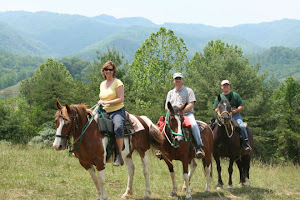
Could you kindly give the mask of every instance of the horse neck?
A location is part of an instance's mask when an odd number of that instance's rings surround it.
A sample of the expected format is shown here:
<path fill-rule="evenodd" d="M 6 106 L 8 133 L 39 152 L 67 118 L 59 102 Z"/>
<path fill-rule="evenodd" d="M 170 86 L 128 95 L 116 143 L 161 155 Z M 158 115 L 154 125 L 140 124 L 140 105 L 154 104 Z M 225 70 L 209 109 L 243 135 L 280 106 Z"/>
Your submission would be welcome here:
<path fill-rule="evenodd" d="M 76 139 L 79 137 L 82 131 L 82 130 L 88 121 L 87 117 L 87 113 L 83 112 L 82 109 L 80 109 L 76 107 L 73 108 L 76 109 L 77 115 L 78 116 L 76 120 L 77 120 L 78 126 L 78 127 L 75 132 L 74 134 L 73 132 L 73 138 Z M 75 124 L 73 125 L 76 125 L 76 122 L 74 122 Z"/>

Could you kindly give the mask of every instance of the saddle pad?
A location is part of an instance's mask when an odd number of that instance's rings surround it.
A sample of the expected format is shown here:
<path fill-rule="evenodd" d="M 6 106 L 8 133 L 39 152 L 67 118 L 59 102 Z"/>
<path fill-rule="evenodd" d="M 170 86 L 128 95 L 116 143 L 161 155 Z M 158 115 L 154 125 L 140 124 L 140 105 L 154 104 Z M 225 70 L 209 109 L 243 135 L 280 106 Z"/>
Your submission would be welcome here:
<path fill-rule="evenodd" d="M 158 121 L 156 125 L 157 125 L 158 129 L 161 131 L 163 131 L 163 127 L 164 128 L 166 123 L 165 121 L 165 117 L 163 116 L 161 116 Z M 184 127 L 189 127 L 187 128 L 191 127 L 191 125 L 190 121 L 187 116 L 184 116 L 183 128 Z"/>
<path fill-rule="evenodd" d="M 127 113 L 128 119 L 131 123 L 133 127 L 134 131 L 134 132 L 138 132 L 143 130 L 145 129 L 144 127 L 138 119 L 133 115 L 129 113 Z"/>

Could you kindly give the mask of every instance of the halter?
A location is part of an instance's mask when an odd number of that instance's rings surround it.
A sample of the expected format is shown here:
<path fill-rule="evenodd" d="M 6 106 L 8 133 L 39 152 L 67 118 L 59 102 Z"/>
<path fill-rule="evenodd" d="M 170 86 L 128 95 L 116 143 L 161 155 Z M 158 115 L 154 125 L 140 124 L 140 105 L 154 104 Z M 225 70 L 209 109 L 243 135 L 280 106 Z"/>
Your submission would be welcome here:
<path fill-rule="evenodd" d="M 226 125 L 224 125 L 228 138 L 231 138 L 233 136 L 233 132 L 234 128 L 232 122 L 232 112 L 229 113 L 228 111 L 223 111 L 221 114 L 220 111 L 218 111 L 217 114 L 218 121 L 220 122 L 222 117 L 224 113 L 228 114 L 230 117 L 230 121 L 229 123 L 231 127 L 232 132 L 231 130 L 231 135 L 229 134 L 228 129 Z M 218 124 L 220 126 L 221 126 L 219 122 Z"/>
<path fill-rule="evenodd" d="M 76 129 L 78 129 L 78 114 L 76 110 L 77 109 L 72 108 L 73 114 L 73 120 L 74 122 L 72 128 L 67 135 L 55 135 L 55 137 L 66 138 L 67 140 L 67 145 L 66 143 L 67 147 L 70 142 L 70 139 L 72 135 L 72 134 L 76 132 Z M 67 120 L 60 114 L 59 117 L 60 117 L 65 121 Z"/>
<path fill-rule="evenodd" d="M 185 140 L 186 141 L 187 141 L 186 134 L 185 136 L 184 128 L 182 128 L 182 130 L 183 134 L 175 133 L 170 126 L 169 121 L 170 114 L 169 116 L 170 110 L 168 110 L 165 117 L 166 121 L 166 123 L 163 129 L 163 133 L 165 134 L 166 138 L 171 145 L 172 146 L 175 148 L 178 148 L 179 146 L 180 145 L 175 145 L 173 140 L 173 142 L 172 143 L 165 131 L 165 127 L 166 125 L 169 131 L 170 131 L 172 135 L 183 136 Z"/>

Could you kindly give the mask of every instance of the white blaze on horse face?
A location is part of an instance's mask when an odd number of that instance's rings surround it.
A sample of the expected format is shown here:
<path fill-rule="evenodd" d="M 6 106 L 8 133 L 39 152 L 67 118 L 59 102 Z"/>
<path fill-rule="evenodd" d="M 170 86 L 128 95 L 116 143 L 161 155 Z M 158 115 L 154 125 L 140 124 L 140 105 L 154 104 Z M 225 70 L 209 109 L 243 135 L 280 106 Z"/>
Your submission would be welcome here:
<path fill-rule="evenodd" d="M 178 132 L 176 133 L 181 134 L 182 134 L 181 123 L 180 116 L 176 115 L 175 116 L 176 121 L 177 119 L 178 128 Z"/>
<path fill-rule="evenodd" d="M 62 131 L 62 129 L 64 125 L 64 121 L 61 117 L 59 120 L 59 126 L 56 131 L 56 135 L 59 135 L 60 136 Z M 61 137 L 56 137 L 55 138 L 55 142 L 54 140 L 53 147 L 57 150 L 59 150 L 59 147 L 61 143 Z"/>

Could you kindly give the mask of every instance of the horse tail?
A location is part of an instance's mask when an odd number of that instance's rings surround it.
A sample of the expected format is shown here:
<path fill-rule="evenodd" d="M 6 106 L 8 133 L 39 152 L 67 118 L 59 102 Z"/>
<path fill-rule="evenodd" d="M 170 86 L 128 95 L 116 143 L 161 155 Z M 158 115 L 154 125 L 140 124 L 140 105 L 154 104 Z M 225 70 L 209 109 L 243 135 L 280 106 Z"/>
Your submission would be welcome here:
<path fill-rule="evenodd" d="M 161 146 L 164 140 L 164 138 L 163 136 L 157 127 L 152 122 L 147 116 L 140 116 L 141 119 L 146 123 L 149 128 L 149 134 L 150 144 L 156 149 L 161 150 Z"/>

